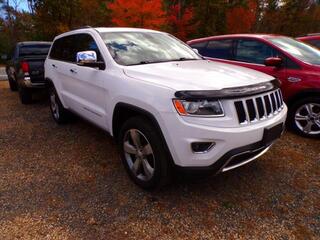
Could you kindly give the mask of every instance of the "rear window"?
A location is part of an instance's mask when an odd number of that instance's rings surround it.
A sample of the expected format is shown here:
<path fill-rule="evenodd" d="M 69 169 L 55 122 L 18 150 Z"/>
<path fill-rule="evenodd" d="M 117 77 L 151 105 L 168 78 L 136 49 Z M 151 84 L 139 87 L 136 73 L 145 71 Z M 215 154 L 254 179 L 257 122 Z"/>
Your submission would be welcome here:
<path fill-rule="evenodd" d="M 201 54 L 206 57 L 224 59 L 229 59 L 229 60 L 233 58 L 233 40 L 231 39 L 227 39 L 223 40 L 215 40 L 209 41 L 207 46 L 199 51 L 200 53 Z"/>
<path fill-rule="evenodd" d="M 23 56 L 40 55 L 47 55 L 51 45 L 49 44 L 40 44 L 36 45 L 29 45 L 21 46 L 19 49 L 19 56 Z"/>

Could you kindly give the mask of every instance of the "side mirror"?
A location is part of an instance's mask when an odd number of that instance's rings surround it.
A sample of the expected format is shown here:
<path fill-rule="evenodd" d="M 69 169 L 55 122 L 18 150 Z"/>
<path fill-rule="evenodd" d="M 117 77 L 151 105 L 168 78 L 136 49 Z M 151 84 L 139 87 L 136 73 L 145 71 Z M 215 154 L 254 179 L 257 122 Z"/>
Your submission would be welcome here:
<path fill-rule="evenodd" d="M 265 66 L 278 67 L 280 67 L 282 65 L 283 61 L 281 58 L 277 57 L 270 57 L 264 60 L 266 61 L 264 62 Z"/>
<path fill-rule="evenodd" d="M 198 49 L 194 48 L 191 49 L 196 53 L 200 55 Z"/>
<path fill-rule="evenodd" d="M 94 68 L 105 69 L 105 63 L 101 61 L 97 61 L 97 55 L 95 51 L 83 51 L 77 53 L 77 65 L 81 66 L 90 67 Z"/>

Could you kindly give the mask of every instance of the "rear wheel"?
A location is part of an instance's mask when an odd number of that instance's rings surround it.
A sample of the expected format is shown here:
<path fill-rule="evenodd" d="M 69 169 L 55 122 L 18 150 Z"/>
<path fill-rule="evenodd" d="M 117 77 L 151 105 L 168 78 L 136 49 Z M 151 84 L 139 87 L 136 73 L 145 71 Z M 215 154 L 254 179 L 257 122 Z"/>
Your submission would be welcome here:
<path fill-rule="evenodd" d="M 320 138 L 320 97 L 310 97 L 298 101 L 292 105 L 289 112 L 288 119 L 290 127 L 294 130 L 299 134 L 303 136 L 316 138 Z"/>
<path fill-rule="evenodd" d="M 17 83 L 12 78 L 8 77 L 8 80 L 11 91 L 17 91 L 18 89 Z"/>
<path fill-rule="evenodd" d="M 130 177 L 136 184 L 145 189 L 149 189 L 149 190 L 158 188 L 170 182 L 171 178 L 171 174 L 170 155 L 167 150 L 165 144 L 160 136 L 158 131 L 148 119 L 141 117 L 133 117 L 126 122 L 121 129 L 119 136 L 119 141 L 121 152 L 122 161 Z"/>
<path fill-rule="evenodd" d="M 22 104 L 30 104 L 32 101 L 32 93 L 31 89 L 26 88 L 22 87 L 19 87 L 19 97 Z"/>
<path fill-rule="evenodd" d="M 68 123 L 71 117 L 71 113 L 68 110 L 64 108 L 54 87 L 52 86 L 50 87 L 49 88 L 50 104 L 50 108 L 53 119 L 59 124 Z"/>

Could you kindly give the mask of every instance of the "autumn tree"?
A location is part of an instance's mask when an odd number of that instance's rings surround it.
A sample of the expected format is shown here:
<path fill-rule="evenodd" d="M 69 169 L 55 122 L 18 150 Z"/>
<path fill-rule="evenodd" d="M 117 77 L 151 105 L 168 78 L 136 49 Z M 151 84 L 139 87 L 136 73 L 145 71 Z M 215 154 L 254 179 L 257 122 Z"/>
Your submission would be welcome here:
<path fill-rule="evenodd" d="M 133 1 L 121 0 L 116 0 L 113 2 L 108 4 L 107 7 L 111 12 L 112 22 L 115 26 L 128 27 L 137 27 L 155 29 L 159 29 L 165 24 L 166 20 L 165 16 L 165 12 L 162 5 L 162 0 L 137 0 Z"/>
<path fill-rule="evenodd" d="M 276 33 L 285 35 L 296 36 L 314 32 L 320 32 L 320 8 L 319 1 L 311 0 L 267 0 L 264 14 L 260 24 L 259 31 L 262 32 Z"/>
<path fill-rule="evenodd" d="M 179 2 L 169 7 L 168 13 L 167 16 L 167 26 L 168 31 L 174 34 L 174 35 L 182 40 L 187 40 L 188 35 L 189 35 L 195 32 L 197 26 L 197 22 L 194 19 L 193 8 L 191 7 L 183 7 L 181 3 Z"/>
<path fill-rule="evenodd" d="M 256 21 L 256 16 L 257 4 L 255 0 L 248 0 L 246 4 L 234 7 L 228 10 L 226 14 L 227 32 L 230 33 L 250 33 Z"/>

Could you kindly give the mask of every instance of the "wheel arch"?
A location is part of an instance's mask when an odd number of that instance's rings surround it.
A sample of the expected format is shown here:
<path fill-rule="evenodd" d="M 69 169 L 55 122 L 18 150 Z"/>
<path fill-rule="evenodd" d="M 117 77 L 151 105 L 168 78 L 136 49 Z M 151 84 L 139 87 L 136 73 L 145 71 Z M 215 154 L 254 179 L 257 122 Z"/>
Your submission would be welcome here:
<path fill-rule="evenodd" d="M 126 103 L 120 102 L 115 105 L 113 112 L 112 119 L 112 135 L 116 138 L 117 138 L 121 127 L 125 121 L 131 117 L 138 116 L 142 116 L 150 120 L 157 129 L 162 135 L 162 132 L 159 124 L 154 115 L 148 111 L 139 107 Z"/>
<path fill-rule="evenodd" d="M 56 91 L 63 106 L 64 107 L 67 109 L 67 108 L 63 99 L 59 91 L 57 91 L 57 88 L 53 81 L 50 78 L 46 77 L 45 80 L 45 86 L 48 90 L 50 87 L 54 87 Z"/>
<path fill-rule="evenodd" d="M 299 92 L 288 99 L 287 104 L 289 108 L 296 102 L 304 98 L 313 97 L 319 97 L 320 95 L 320 88 L 315 88 L 313 89 L 306 89 L 302 91 Z"/>
<path fill-rule="evenodd" d="M 119 135 L 121 127 L 125 122 L 128 119 L 135 116 L 140 116 L 144 117 L 150 121 L 156 129 L 158 132 L 170 157 L 169 161 L 173 165 L 175 165 L 172 156 L 171 152 L 168 146 L 162 130 L 158 121 L 154 115 L 150 112 L 144 109 L 127 103 L 121 102 L 120 102 L 115 105 L 113 112 L 112 121 L 112 134 L 115 139 L 118 140 Z"/>

